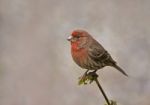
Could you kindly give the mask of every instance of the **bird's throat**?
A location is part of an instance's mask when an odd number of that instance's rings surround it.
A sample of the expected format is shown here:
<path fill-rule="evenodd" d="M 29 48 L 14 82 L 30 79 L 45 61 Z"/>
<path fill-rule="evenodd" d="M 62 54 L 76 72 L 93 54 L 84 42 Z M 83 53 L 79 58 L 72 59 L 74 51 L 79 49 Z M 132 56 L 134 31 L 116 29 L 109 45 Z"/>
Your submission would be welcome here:
<path fill-rule="evenodd" d="M 79 51 L 81 49 L 78 44 L 79 43 L 71 43 L 71 50 L 74 51 Z"/>
<path fill-rule="evenodd" d="M 81 59 L 85 59 L 87 57 L 87 53 L 86 49 L 82 47 L 83 48 L 80 47 L 76 44 L 72 44 L 71 48 L 72 46 L 71 51 L 73 57 L 76 62 L 79 62 L 79 60 L 83 61 L 85 61 Z"/>

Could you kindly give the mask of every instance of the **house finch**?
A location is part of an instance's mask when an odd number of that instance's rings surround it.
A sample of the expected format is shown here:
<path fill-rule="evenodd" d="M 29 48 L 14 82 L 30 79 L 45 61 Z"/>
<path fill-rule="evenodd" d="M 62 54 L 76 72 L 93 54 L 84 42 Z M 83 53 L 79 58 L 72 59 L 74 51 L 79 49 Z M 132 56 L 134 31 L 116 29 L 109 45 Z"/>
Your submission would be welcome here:
<path fill-rule="evenodd" d="M 108 52 L 104 49 L 102 45 L 95 40 L 89 33 L 83 30 L 74 30 L 71 35 L 71 36 L 68 37 L 68 41 L 72 42 L 71 43 L 71 52 L 73 59 L 76 63 L 78 65 L 82 68 L 87 69 L 86 73 L 89 71 L 87 70 L 92 70 L 97 71 L 97 70 L 102 68 L 106 66 L 110 66 L 115 68 L 125 75 L 126 76 L 128 76 L 117 64 L 112 58 Z"/>

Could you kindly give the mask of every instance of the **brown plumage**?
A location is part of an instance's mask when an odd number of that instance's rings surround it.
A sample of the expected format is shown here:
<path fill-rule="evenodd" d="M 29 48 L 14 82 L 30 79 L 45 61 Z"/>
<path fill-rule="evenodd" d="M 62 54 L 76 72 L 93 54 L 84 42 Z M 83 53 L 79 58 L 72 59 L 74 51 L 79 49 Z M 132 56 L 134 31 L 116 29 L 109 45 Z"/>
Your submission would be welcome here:
<path fill-rule="evenodd" d="M 102 45 L 95 40 L 89 33 L 83 30 L 74 30 L 71 35 L 68 39 L 71 43 L 71 52 L 73 59 L 76 63 L 76 64 L 85 69 L 90 70 L 97 70 L 102 68 L 106 66 L 111 66 L 115 68 L 121 72 L 125 75 L 128 76 L 123 70 L 123 69 L 120 68 L 112 58 L 108 52 L 104 49 Z"/>

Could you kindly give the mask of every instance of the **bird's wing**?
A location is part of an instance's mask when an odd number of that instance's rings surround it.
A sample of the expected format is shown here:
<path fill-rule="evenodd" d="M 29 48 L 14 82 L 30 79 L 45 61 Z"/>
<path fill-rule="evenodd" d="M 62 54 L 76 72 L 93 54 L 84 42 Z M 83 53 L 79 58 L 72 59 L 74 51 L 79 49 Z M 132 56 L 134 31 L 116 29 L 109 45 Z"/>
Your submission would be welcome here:
<path fill-rule="evenodd" d="M 107 51 L 98 43 L 94 43 L 94 44 L 91 45 L 93 46 L 89 46 L 89 52 L 88 50 L 89 54 L 89 55 L 91 58 L 92 59 L 95 61 L 99 62 L 108 63 L 108 64 L 111 63 L 111 64 L 114 63 L 115 63 L 115 62 Z"/>
<path fill-rule="evenodd" d="M 91 49 L 89 49 L 89 56 L 94 60 L 98 61 L 102 61 L 106 60 L 109 56 L 108 57 L 107 51 L 103 50 L 105 51 L 98 50 L 100 49 L 93 48 Z"/>
<path fill-rule="evenodd" d="M 101 46 L 103 45 L 101 45 L 97 42 L 90 45 L 92 46 L 89 46 L 88 55 L 89 53 L 90 58 L 96 62 L 100 62 L 101 63 L 105 65 L 103 66 L 110 66 L 114 67 L 122 73 L 127 76 L 128 76 L 124 71 L 122 68 L 120 68 L 112 58 L 110 54 Z"/>

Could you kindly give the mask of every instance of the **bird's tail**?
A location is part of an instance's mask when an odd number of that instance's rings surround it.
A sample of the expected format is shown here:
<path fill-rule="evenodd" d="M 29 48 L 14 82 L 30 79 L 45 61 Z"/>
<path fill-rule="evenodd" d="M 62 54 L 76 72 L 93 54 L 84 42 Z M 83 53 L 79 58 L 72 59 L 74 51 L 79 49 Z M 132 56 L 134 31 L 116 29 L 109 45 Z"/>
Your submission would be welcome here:
<path fill-rule="evenodd" d="M 115 64 L 112 66 L 114 67 L 118 70 L 123 74 L 128 77 L 127 73 L 125 73 L 125 71 L 117 65 Z"/>

